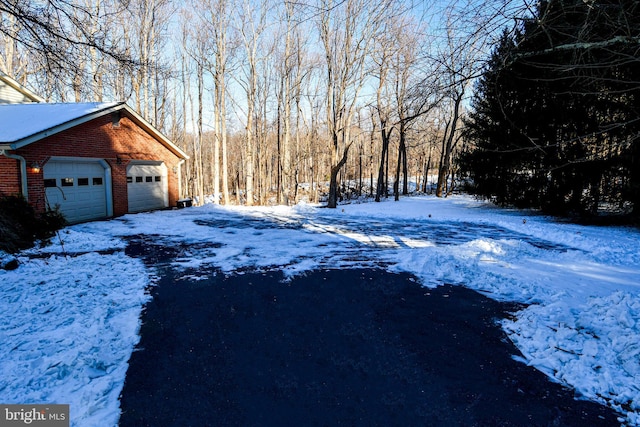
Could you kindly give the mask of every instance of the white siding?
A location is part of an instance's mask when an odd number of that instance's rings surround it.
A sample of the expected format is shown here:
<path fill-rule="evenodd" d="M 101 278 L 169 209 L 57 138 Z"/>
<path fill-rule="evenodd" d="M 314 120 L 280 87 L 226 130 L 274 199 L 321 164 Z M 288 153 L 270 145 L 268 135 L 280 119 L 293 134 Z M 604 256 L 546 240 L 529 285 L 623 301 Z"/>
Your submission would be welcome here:
<path fill-rule="evenodd" d="M 5 104 L 31 102 L 33 101 L 19 91 L 8 85 L 4 81 L 0 80 L 0 103 Z"/>
<path fill-rule="evenodd" d="M 15 104 L 37 102 L 44 102 L 44 99 L 24 87 L 8 76 L 0 72 L 0 104 Z"/>

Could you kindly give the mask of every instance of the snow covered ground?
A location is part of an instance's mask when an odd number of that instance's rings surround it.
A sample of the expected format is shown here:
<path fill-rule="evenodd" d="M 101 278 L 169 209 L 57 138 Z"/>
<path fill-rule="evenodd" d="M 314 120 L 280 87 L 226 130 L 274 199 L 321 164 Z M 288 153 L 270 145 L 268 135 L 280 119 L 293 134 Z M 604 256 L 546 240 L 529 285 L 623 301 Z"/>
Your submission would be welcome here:
<path fill-rule="evenodd" d="M 180 252 L 173 265 L 191 275 L 194 270 L 210 275 L 213 267 L 230 274 L 240 268 L 280 269 L 292 277 L 313 269 L 377 266 L 414 273 L 427 287 L 447 283 L 465 285 L 498 300 L 519 301 L 530 305 L 511 320 L 503 320 L 503 327 L 523 354 L 522 362 L 533 365 L 555 380 L 573 387 L 580 396 L 608 404 L 621 412 L 621 423 L 640 427 L 640 234 L 636 229 L 570 225 L 528 212 L 499 209 L 463 196 L 446 198 L 416 197 L 387 202 L 345 205 L 333 211 L 303 204 L 292 207 L 205 207 L 131 215 L 107 221 L 77 225 L 61 230 L 61 242 L 21 254 L 19 269 L 0 273 L 0 403 L 70 403 L 72 426 L 116 426 L 119 415 L 118 397 L 123 385 L 129 357 L 138 339 L 139 316 L 147 295 L 144 290 L 154 281 L 154 271 L 124 254 L 125 236 L 152 235 L 154 243 L 170 245 Z"/>

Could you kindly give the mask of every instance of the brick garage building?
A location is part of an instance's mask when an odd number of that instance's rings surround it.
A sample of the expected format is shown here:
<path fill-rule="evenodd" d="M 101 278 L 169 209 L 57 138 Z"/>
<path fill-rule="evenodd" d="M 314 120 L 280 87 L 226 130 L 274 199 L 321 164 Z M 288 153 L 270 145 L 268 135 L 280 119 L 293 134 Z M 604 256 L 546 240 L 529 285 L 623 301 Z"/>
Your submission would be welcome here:
<path fill-rule="evenodd" d="M 40 212 L 57 205 L 70 223 L 122 215 L 126 213 L 174 207 L 181 196 L 180 167 L 188 157 L 184 152 L 124 103 L 66 103 L 62 104 L 25 103 L 0 105 L 0 195 L 22 195 Z"/>

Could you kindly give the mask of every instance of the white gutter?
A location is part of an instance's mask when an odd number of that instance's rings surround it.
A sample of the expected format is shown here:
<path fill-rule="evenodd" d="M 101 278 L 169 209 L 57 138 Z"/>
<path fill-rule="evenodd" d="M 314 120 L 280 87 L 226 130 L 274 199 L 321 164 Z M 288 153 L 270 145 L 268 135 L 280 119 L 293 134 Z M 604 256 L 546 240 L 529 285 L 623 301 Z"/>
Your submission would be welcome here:
<path fill-rule="evenodd" d="M 0 154 L 5 156 L 5 157 L 17 160 L 20 162 L 21 189 L 22 195 L 27 202 L 28 200 L 28 193 L 27 178 L 27 174 L 26 161 L 24 157 L 14 154 L 10 154 L 4 149 L 0 149 Z"/>

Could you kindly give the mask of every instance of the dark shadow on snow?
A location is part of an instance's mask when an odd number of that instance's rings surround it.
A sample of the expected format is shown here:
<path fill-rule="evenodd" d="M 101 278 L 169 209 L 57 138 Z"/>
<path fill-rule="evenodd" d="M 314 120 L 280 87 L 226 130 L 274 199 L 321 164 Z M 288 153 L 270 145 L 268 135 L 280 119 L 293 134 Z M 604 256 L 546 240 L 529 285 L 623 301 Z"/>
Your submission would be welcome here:
<path fill-rule="evenodd" d="M 260 217 L 236 216 L 225 215 L 225 218 L 205 219 L 198 219 L 193 222 L 202 226 L 218 228 L 222 230 L 251 228 L 256 230 L 275 229 L 302 230 L 306 224 L 311 224 L 318 229 L 324 226 L 339 227 L 345 232 L 353 232 L 376 236 L 393 236 L 396 242 L 400 242 L 399 237 L 421 239 L 442 246 L 463 244 L 481 238 L 497 240 L 515 240 L 524 242 L 541 249 L 565 252 L 574 248 L 507 229 L 496 225 L 478 222 L 423 220 L 416 222 L 386 220 L 382 222 L 374 220 L 367 222 L 356 222 L 333 216 L 328 217 L 319 215 L 311 219 L 300 217 L 293 220 L 289 218 L 284 219 L 273 216 Z"/>

